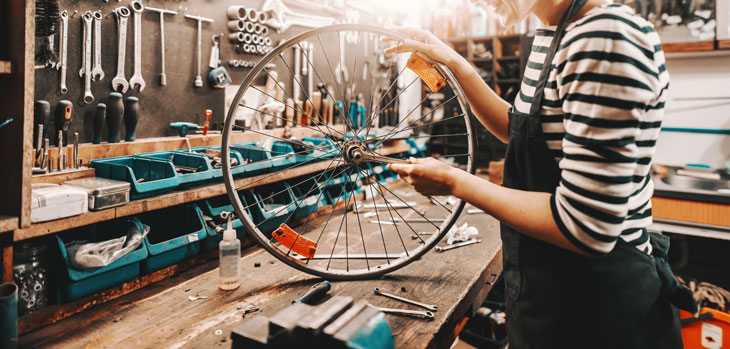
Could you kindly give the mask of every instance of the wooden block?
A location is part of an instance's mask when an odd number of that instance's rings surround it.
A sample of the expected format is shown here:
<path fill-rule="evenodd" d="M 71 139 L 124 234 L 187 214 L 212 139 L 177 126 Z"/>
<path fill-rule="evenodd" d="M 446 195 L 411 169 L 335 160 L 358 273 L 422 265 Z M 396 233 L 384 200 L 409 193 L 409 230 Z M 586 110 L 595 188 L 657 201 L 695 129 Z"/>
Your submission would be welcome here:
<path fill-rule="evenodd" d="M 322 103 L 322 97 L 320 92 L 313 92 L 311 98 L 313 109 L 311 113 L 308 114 L 312 116 L 312 117 L 316 117 L 319 123 L 322 123 L 323 121 L 321 117 Z"/>
<path fill-rule="evenodd" d="M 297 101 L 296 103 L 295 110 L 295 121 L 297 126 L 302 125 L 303 117 L 302 111 L 303 109 L 303 104 L 301 101 Z"/>
<path fill-rule="evenodd" d="M 675 220 L 698 223 L 723 226 L 730 226 L 730 205 L 697 201 L 693 201 L 658 197 L 652 197 L 652 213 L 654 217 Z"/>
<path fill-rule="evenodd" d="M 76 179 L 83 178 L 95 177 L 95 168 L 81 168 L 79 169 L 72 169 L 66 170 L 62 172 L 57 172 L 35 175 L 32 178 L 32 183 L 46 183 L 61 184 L 67 181 Z"/>
<path fill-rule="evenodd" d="M 293 123 L 295 119 L 295 115 L 294 104 L 293 100 L 291 98 L 287 99 L 287 100 L 285 113 L 287 122 L 286 126 L 290 126 L 290 127 L 294 125 Z"/>

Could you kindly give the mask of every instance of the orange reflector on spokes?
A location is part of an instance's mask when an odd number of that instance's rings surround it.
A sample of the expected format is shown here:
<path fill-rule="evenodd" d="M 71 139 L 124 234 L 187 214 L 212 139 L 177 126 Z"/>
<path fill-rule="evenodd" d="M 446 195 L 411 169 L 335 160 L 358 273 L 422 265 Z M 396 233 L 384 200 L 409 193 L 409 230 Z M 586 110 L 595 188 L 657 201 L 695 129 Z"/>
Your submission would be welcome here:
<path fill-rule="evenodd" d="M 413 52 L 409 58 L 406 66 L 420 77 L 422 80 L 429 88 L 432 92 L 436 92 L 446 85 L 446 81 L 434 67 L 422 57 L 415 52 Z"/>
<path fill-rule="evenodd" d="M 317 246 L 316 242 L 300 235 L 285 224 L 281 224 L 272 234 L 275 239 L 284 246 L 288 248 L 292 251 L 309 259 L 313 259 Z"/>

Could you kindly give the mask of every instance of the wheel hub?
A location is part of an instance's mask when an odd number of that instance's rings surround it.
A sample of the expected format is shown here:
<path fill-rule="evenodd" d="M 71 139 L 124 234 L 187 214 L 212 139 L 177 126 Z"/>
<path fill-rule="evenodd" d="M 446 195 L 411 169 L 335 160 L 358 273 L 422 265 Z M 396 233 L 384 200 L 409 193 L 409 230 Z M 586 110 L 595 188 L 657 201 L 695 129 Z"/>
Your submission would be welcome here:
<path fill-rule="evenodd" d="M 363 155 L 365 152 L 365 146 L 361 141 L 357 140 L 350 140 L 345 143 L 343 149 L 344 149 L 343 156 L 346 163 L 350 165 L 359 165 L 363 160 Z"/>

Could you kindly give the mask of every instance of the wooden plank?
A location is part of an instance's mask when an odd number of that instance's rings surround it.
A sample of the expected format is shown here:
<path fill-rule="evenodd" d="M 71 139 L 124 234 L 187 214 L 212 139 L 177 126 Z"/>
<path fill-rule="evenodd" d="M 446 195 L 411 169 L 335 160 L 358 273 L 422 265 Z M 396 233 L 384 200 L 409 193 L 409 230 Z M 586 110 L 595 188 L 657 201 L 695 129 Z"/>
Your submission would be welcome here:
<path fill-rule="evenodd" d="M 718 40 L 718 49 L 730 49 L 730 40 Z"/>
<path fill-rule="evenodd" d="M 668 219 L 691 222 L 724 226 L 730 226 L 730 205 L 724 204 L 685 200 L 657 197 L 652 197 L 652 213 L 654 217 Z"/>
<path fill-rule="evenodd" d="M 11 66 L 11 62 L 7 61 L 0 61 L 0 74 L 11 74 L 12 72 Z"/>
<path fill-rule="evenodd" d="M 97 159 L 133 155 L 149 152 L 165 151 L 184 148 L 188 147 L 184 139 L 187 139 L 191 147 L 208 146 L 220 146 L 222 143 L 222 134 L 210 134 L 206 136 L 200 135 L 190 134 L 186 137 L 169 137 L 149 138 L 137 140 L 133 142 L 109 143 L 94 144 L 86 143 L 79 145 L 79 156 L 85 164 L 91 159 Z M 264 136 L 258 133 L 250 132 L 232 132 L 231 139 L 231 143 L 247 142 L 260 140 Z M 301 137 L 322 134 L 315 129 L 300 127 L 290 128 L 291 134 L 296 137 Z M 285 131 L 283 127 L 277 129 L 256 131 L 259 132 L 269 134 L 275 137 L 282 138 Z M 335 125 L 330 127 L 341 132 L 344 127 L 343 125 Z"/>
<path fill-rule="evenodd" d="M 20 339 L 20 347 L 66 348 L 77 347 L 117 347 L 121 346 L 179 348 L 230 347 L 230 330 L 241 321 L 243 308 L 251 304 L 259 305 L 261 315 L 270 316 L 289 305 L 291 301 L 321 279 L 300 272 L 282 263 L 264 251 L 258 251 L 242 258 L 243 280 L 241 287 L 232 291 L 223 291 L 218 288 L 218 271 L 213 269 L 196 276 L 186 273 L 164 281 L 171 287 L 165 289 L 161 283 L 118 298 L 68 319 L 23 335 Z M 378 287 L 438 306 L 434 321 L 425 321 L 391 315 L 386 316 L 392 330 L 397 348 L 443 348 L 449 346 L 456 334 L 455 330 L 481 301 L 476 298 L 484 288 L 489 288 L 490 274 L 501 271 L 501 246 L 498 221 L 487 215 L 464 215 L 458 220 L 478 227 L 483 243 L 442 253 L 430 252 L 410 265 L 377 280 L 333 281 L 331 294 L 352 296 L 355 300 L 364 299 L 377 306 L 409 308 L 402 303 L 373 295 L 373 288 Z M 207 296 L 207 298 L 189 302 L 187 296 Z M 407 292 L 400 292 L 401 287 L 405 287 Z M 214 334 L 221 329 L 222 335 Z"/>
<path fill-rule="evenodd" d="M 31 238 L 42 236 L 77 227 L 95 223 L 119 217 L 123 217 L 200 200 L 226 194 L 227 192 L 223 183 L 212 184 L 194 187 L 190 189 L 175 191 L 146 199 L 134 200 L 125 205 L 100 211 L 90 212 L 77 216 L 46 222 L 33 224 L 29 227 L 17 230 L 15 236 L 15 242 Z M 307 174 L 321 172 L 328 167 L 329 161 L 321 161 L 310 165 L 306 165 L 272 174 L 266 174 L 248 178 L 236 179 L 236 186 L 250 188 L 301 176 Z M 405 141 L 398 141 L 381 149 L 381 155 L 388 155 L 400 153 L 410 150 L 410 146 Z"/>
<path fill-rule="evenodd" d="M 692 52 L 707 51 L 711 51 L 715 50 L 715 41 L 704 41 L 702 42 L 680 43 L 666 43 L 662 44 L 662 48 L 664 52 Z"/>
<path fill-rule="evenodd" d="M 99 211 L 92 211 L 79 215 L 61 219 L 39 223 L 35 223 L 27 228 L 22 228 L 15 231 L 14 240 L 15 242 L 37 237 L 43 236 L 65 230 L 90 224 L 113 219 L 116 217 L 114 207 Z"/>
<path fill-rule="evenodd" d="M 0 233 L 6 232 L 14 230 L 18 228 L 18 217 L 9 216 L 3 215 L 0 214 Z"/>
<path fill-rule="evenodd" d="M 49 173 L 37 175 L 32 176 L 32 183 L 47 183 L 60 184 L 70 180 L 78 179 L 82 178 L 95 177 L 95 168 L 78 168 L 80 169 L 65 170 L 67 171 Z"/>
<path fill-rule="evenodd" d="M 7 45 L 1 49 L 4 56 L 14 68 L 9 74 L 0 74 L 0 103 L 3 107 L 0 121 L 4 121 L 8 118 L 14 118 L 13 122 L 0 131 L 0 163 L 4 168 L 0 189 L 4 196 L 0 203 L 0 213 L 18 217 L 20 226 L 30 225 L 30 193 L 31 159 L 23 156 L 31 150 L 34 85 L 35 74 L 34 67 L 35 39 L 34 35 L 35 25 L 33 18 L 35 11 L 34 1 L 26 0 L 5 2 L 0 7 L 0 20 L 9 30 L 3 34 L 7 39 Z"/>
<path fill-rule="evenodd" d="M 13 246 L 12 242 L 13 236 L 13 232 L 8 232 L 10 233 L 0 234 L 0 248 L 2 251 L 2 274 L 0 280 L 0 282 L 4 283 L 13 281 Z"/>

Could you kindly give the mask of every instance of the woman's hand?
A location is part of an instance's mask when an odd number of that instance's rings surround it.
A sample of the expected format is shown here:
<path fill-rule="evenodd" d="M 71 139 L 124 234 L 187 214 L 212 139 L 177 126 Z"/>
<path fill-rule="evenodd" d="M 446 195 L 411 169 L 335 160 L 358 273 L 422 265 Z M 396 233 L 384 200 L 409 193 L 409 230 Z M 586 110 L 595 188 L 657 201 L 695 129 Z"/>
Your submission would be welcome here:
<path fill-rule="evenodd" d="M 399 174 L 401 178 L 413 186 L 420 193 L 424 195 L 448 195 L 452 194 L 457 172 L 458 170 L 444 163 L 433 158 L 425 158 L 421 159 L 409 158 L 409 164 L 391 164 L 387 167 Z"/>
<path fill-rule="evenodd" d="M 386 53 L 404 53 L 417 51 L 426 55 L 431 59 L 442 63 L 453 70 L 456 64 L 464 60 L 456 51 L 442 41 L 429 31 L 413 28 L 396 28 L 392 29 L 407 38 L 403 41 L 393 38 L 383 37 L 382 41 L 387 42 L 397 42 L 397 46 L 390 47 L 385 50 Z"/>

